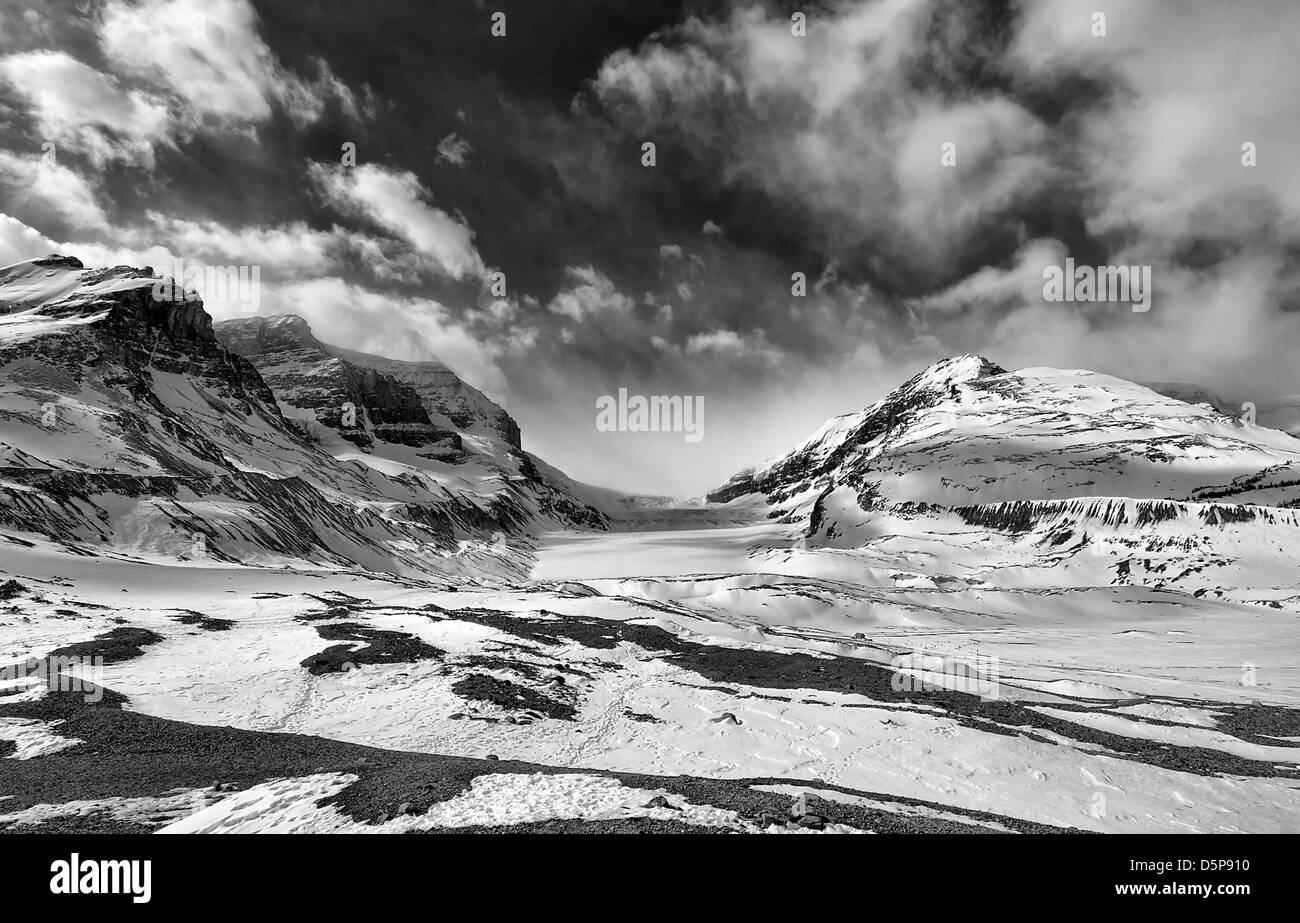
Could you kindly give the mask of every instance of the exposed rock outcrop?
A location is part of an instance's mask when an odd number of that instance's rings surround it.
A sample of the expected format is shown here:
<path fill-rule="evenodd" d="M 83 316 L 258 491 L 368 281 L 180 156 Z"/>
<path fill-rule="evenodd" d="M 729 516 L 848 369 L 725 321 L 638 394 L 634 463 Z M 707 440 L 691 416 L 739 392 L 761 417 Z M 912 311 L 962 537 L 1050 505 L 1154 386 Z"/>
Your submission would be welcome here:
<path fill-rule="evenodd" d="M 228 320 L 218 325 L 215 332 L 226 348 L 254 364 L 282 403 L 313 411 L 317 422 L 338 432 L 346 439 L 367 448 L 376 440 L 416 447 L 435 446 L 457 451 L 463 447 L 457 432 L 433 423 L 419 392 L 390 375 L 339 358 L 315 337 L 305 319 L 295 315 Z"/>
<path fill-rule="evenodd" d="M 445 416 L 457 430 L 485 431 L 500 437 L 513 449 L 521 450 L 521 432 L 518 424 L 507 411 L 485 396 L 482 392 L 466 383 L 447 367 L 438 362 L 396 360 L 328 345 L 330 353 L 358 366 L 372 369 L 390 376 L 416 390 L 428 407 Z"/>

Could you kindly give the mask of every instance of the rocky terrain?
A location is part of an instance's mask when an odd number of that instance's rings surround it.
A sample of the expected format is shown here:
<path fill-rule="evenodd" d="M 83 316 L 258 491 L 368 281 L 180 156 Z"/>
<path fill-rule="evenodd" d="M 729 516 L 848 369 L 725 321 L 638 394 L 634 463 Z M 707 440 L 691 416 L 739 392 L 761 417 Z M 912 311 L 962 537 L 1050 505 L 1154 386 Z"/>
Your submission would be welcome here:
<path fill-rule="evenodd" d="M 427 406 L 433 406 L 457 431 L 471 433 L 502 441 L 515 450 L 521 450 L 521 433 L 519 425 L 508 413 L 477 390 L 460 379 L 449 369 L 437 362 L 412 362 L 395 360 L 330 346 L 333 354 L 353 363 L 389 375 L 415 390 Z"/>
<path fill-rule="evenodd" d="M 259 317 L 224 322 L 216 330 L 220 343 L 232 353 L 251 360 L 284 408 L 312 411 L 303 430 L 310 436 L 315 422 L 363 448 L 371 448 L 376 440 L 417 448 L 428 447 L 455 454 L 464 448 L 454 428 L 434 425 L 420 393 L 390 375 L 340 359 L 315 338 L 304 319 L 291 315 L 271 318 Z"/>

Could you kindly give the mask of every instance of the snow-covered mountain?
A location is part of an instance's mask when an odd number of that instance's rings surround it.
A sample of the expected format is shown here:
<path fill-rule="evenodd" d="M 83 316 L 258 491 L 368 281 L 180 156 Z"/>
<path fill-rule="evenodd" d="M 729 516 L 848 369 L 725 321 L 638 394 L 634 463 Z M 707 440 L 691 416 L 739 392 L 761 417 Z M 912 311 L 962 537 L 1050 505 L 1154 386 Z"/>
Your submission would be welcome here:
<path fill-rule="evenodd" d="M 1286 434 L 1116 378 L 1087 371 L 1032 368 L 1009 373 L 982 357 L 966 356 L 937 363 L 863 411 L 837 417 L 789 453 L 740 474 L 709 495 L 720 503 L 748 493 L 762 493 L 783 516 L 801 510 L 827 489 L 856 491 L 863 509 L 922 503 L 952 507 L 1008 501 L 1046 502 L 1079 497 L 1110 497 L 1194 501 L 1212 495 L 1215 499 L 1283 505 L 1300 497 L 1300 441 Z"/>
<path fill-rule="evenodd" d="M 527 525 L 608 529 L 612 518 L 626 515 L 618 502 L 622 495 L 584 486 L 521 449 L 521 429 L 509 413 L 439 363 L 392 360 L 324 344 L 315 337 L 305 319 L 293 315 L 225 320 L 214 327 L 218 338 L 230 351 L 251 361 L 271 387 L 286 418 L 295 422 L 311 439 L 337 457 L 353 457 L 383 472 L 403 471 L 445 484 L 454 471 L 459 480 L 477 478 L 479 491 L 527 511 Z"/>
<path fill-rule="evenodd" d="M 503 442 L 515 451 L 521 449 L 521 432 L 518 424 L 507 411 L 455 375 L 450 369 L 435 361 L 401 361 L 332 346 L 329 350 L 332 354 L 361 367 L 372 369 L 390 376 L 415 390 L 428 407 L 436 408 L 434 417 L 448 422 L 452 428 L 464 434 Z"/>
<path fill-rule="evenodd" d="M 1217 393 L 1194 383 L 1182 382 L 1147 381 L 1138 383 L 1158 394 L 1192 404 L 1204 404 L 1219 412 L 1231 415 L 1240 415 L 1240 408 L 1236 408 L 1228 401 Z"/>
<path fill-rule="evenodd" d="M 403 362 L 334 347 L 317 340 L 307 322 L 295 314 L 225 320 L 215 325 L 216 336 L 228 350 L 252 360 L 284 406 L 313 411 L 314 420 L 368 449 L 374 441 L 439 448 L 450 457 L 465 450 L 460 434 L 497 443 L 508 451 L 521 451 L 520 426 L 506 411 L 460 379 L 449 369 L 436 362 Z M 340 418 L 347 403 L 354 405 L 357 419 L 352 427 L 340 427 Z M 289 416 L 306 416 L 289 410 Z"/>
<path fill-rule="evenodd" d="M 462 450 L 461 438 L 450 425 L 439 426 L 431 419 L 421 395 L 392 376 L 338 358 L 314 337 L 306 320 L 294 315 L 227 320 L 213 327 L 219 341 L 228 351 L 251 360 L 274 393 L 286 418 L 300 422 L 307 435 L 320 439 L 318 425 L 367 450 L 377 441 L 429 450 L 431 457 L 452 455 Z"/>
<path fill-rule="evenodd" d="M 1143 556 L 1178 541 L 1202 555 L 1226 554 L 1240 566 L 1250 536 L 1278 535 L 1300 543 L 1300 441 L 1291 435 L 1108 376 L 1086 371 L 1033 368 L 1009 372 L 978 356 L 965 356 L 937 363 L 865 410 L 835 418 L 791 452 L 739 474 L 709 495 L 716 503 L 761 503 L 770 517 L 798 526 L 805 544 L 855 548 L 888 535 L 910 534 L 918 540 L 979 528 L 1056 559 L 1081 554 L 1094 563 L 1103 550 L 1127 579 L 1145 579 L 1139 572 L 1151 567 L 1153 583 L 1167 581 L 1166 566 Z"/>
<path fill-rule="evenodd" d="M 607 528 L 606 515 L 567 492 L 567 478 L 544 479 L 517 445 L 517 429 L 499 407 L 477 418 L 466 410 L 476 391 L 442 378 L 451 400 L 445 409 L 389 374 L 336 357 L 319 344 L 301 319 L 251 320 L 223 326 L 223 337 L 252 361 L 224 347 L 199 299 L 171 300 L 153 272 L 125 267 L 88 271 L 76 258 L 55 256 L 0 269 L 0 366 L 5 372 L 0 388 L 3 525 L 104 551 L 259 564 L 299 561 L 404 573 L 478 572 L 493 560 L 508 573 L 522 566 L 494 536 L 527 536 L 544 527 Z M 484 419 L 502 430 L 491 439 L 480 434 Z"/>

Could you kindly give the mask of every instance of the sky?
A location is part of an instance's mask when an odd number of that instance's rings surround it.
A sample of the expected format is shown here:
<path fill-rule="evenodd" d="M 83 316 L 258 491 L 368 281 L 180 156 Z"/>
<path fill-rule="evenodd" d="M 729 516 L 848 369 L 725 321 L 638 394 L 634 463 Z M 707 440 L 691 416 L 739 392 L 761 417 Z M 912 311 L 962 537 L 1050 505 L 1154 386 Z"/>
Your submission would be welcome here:
<path fill-rule="evenodd" d="M 1238 402 L 1300 393 L 1300 6 L 1291 0 L 832 0 L 818 3 L 709 0 L 378 0 L 358 4 L 315 0 L 0 0 L 0 265 L 60 251 L 96 265 L 257 267 L 257 304 L 217 291 L 201 292 L 213 317 L 300 313 L 323 341 L 401 359 L 438 359 L 505 406 L 520 423 L 526 448 L 581 480 L 636 492 L 700 496 L 742 468 L 789 449 L 832 416 L 860 409 L 939 358 L 977 352 L 1006 367 L 1090 368 L 1137 381 L 1193 381 Z M 1080 265 L 1150 267 L 1153 291 L 1147 312 L 1125 303 L 1046 300 L 1043 271 L 1070 258 Z M 597 400 L 619 393 L 703 398 L 702 437 L 598 429 Z"/>

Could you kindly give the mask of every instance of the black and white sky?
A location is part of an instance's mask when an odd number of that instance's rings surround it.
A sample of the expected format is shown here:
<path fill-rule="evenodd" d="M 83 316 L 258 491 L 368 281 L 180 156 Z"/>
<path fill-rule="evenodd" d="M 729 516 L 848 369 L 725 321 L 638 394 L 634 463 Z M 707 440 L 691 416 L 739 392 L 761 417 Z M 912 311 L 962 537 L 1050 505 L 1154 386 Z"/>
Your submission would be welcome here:
<path fill-rule="evenodd" d="M 526 447 L 582 480 L 643 492 L 702 494 L 742 467 L 789 448 L 833 415 L 859 409 L 939 357 L 976 351 L 1005 366 L 1086 367 L 1136 380 L 1193 380 L 1238 401 L 1300 393 L 1300 6 L 1295 0 L 835 0 L 816 2 L 670 0 L 0 0 L 0 265 L 52 252 L 73 253 L 89 265 L 258 265 L 261 313 L 301 313 L 326 342 L 405 359 L 438 358 L 505 405 L 521 423 Z M 1044 301 L 1042 269 L 1070 257 L 1081 263 L 1152 266 L 1152 308 Z M 704 438 L 597 431 L 596 399 L 623 387 L 632 393 L 704 396 Z M 247 307 L 208 297 L 213 317 L 239 316 Z M 807 296 L 792 295 L 793 273 L 807 274 Z M 656 144 L 656 165 L 642 164 L 645 141 Z M 494 272 L 505 273 L 506 296 L 491 291 Z M 492 35 L 493 14 L 505 13 L 505 36 Z M 342 164 L 344 145 L 355 144 L 356 166 Z M 940 159 L 947 142 L 955 145 L 955 167 Z"/>

